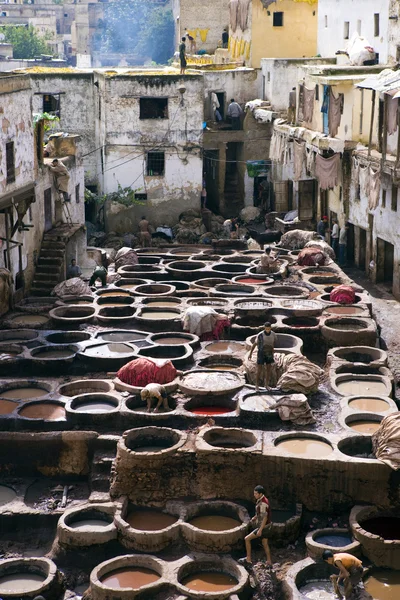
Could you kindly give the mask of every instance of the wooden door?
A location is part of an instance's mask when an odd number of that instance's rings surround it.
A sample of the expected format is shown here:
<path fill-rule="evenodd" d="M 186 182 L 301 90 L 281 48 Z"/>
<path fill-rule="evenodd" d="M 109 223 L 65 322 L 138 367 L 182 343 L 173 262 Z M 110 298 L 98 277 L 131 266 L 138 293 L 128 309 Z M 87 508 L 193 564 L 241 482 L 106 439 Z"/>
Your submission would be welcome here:
<path fill-rule="evenodd" d="M 314 219 L 315 211 L 315 188 L 316 190 L 315 180 L 300 180 L 298 183 L 298 216 L 300 221 L 311 221 Z"/>

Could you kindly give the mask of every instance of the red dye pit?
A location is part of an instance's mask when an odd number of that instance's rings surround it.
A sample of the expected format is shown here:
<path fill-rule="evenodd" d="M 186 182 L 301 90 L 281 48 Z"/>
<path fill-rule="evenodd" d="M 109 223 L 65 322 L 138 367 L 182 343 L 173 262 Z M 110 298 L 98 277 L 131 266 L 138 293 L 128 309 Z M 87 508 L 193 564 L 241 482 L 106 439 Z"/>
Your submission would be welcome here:
<path fill-rule="evenodd" d="M 224 414 L 231 411 L 228 408 L 219 406 L 203 406 L 189 410 L 191 412 L 198 415 L 217 415 Z"/>
<path fill-rule="evenodd" d="M 265 279 L 247 278 L 241 278 L 243 279 L 236 280 L 236 283 L 246 284 L 255 285 L 260 284 L 264 284 L 266 280 Z"/>

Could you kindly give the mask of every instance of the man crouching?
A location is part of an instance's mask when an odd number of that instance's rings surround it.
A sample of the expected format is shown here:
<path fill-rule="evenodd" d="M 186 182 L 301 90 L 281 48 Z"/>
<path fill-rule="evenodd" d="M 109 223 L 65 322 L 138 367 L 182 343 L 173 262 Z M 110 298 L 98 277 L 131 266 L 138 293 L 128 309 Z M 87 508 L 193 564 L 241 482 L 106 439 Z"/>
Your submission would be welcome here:
<path fill-rule="evenodd" d="M 147 402 L 147 412 L 151 412 L 152 408 L 152 404 L 156 404 L 154 412 L 159 412 L 162 404 L 165 411 L 169 411 L 170 409 L 168 403 L 167 393 L 162 385 L 154 383 L 149 383 L 151 384 L 146 385 L 141 392 L 141 400 Z"/>

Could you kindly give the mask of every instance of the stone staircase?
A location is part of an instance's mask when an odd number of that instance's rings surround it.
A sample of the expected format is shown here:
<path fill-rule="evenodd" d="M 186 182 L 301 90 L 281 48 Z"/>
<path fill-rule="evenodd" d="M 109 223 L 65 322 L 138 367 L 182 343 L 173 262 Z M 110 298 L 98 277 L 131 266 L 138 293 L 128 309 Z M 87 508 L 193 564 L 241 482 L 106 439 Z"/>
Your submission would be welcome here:
<path fill-rule="evenodd" d="M 30 296 L 49 296 L 54 287 L 64 278 L 64 273 L 66 254 L 66 248 L 69 239 L 81 226 L 69 226 L 64 224 L 59 226 L 44 233 L 39 256 L 37 263 L 34 277 L 30 291 Z"/>
<path fill-rule="evenodd" d="M 109 495 L 111 471 L 116 452 L 119 436 L 113 435 L 100 435 L 96 441 L 94 454 L 92 464 L 90 482 L 91 494 L 89 498 L 89 502 L 107 502 L 111 500 Z"/>

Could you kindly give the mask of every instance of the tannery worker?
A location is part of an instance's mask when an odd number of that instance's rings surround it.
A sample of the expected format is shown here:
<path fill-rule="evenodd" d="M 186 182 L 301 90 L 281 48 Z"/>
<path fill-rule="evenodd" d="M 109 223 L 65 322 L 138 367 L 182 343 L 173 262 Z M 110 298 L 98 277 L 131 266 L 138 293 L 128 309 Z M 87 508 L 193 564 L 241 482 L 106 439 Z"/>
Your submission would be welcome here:
<path fill-rule="evenodd" d="M 186 66 L 187 66 L 186 51 L 186 37 L 183 37 L 182 40 L 181 44 L 179 45 L 179 49 L 180 69 L 180 74 L 183 75 L 185 74 Z"/>
<path fill-rule="evenodd" d="M 108 272 L 106 267 L 97 265 L 99 266 L 96 266 L 93 272 L 89 282 L 89 286 L 93 286 L 98 279 L 100 279 L 102 285 L 104 288 L 107 284 L 107 272 Z"/>
<path fill-rule="evenodd" d="M 344 589 L 344 596 L 346 600 L 350 600 L 352 597 L 353 591 L 361 581 L 363 573 L 363 566 L 361 561 L 353 555 L 346 553 L 334 553 L 329 550 L 325 550 L 322 555 L 323 560 L 329 564 L 334 566 L 339 569 L 339 576 L 334 575 L 330 578 L 334 586 L 334 591 L 339 598 L 344 598 L 338 587 L 339 583 L 343 581 Z"/>
<path fill-rule="evenodd" d="M 279 269 L 279 264 L 274 256 L 271 255 L 271 247 L 267 247 L 264 254 L 260 258 L 260 263 L 257 269 L 257 273 L 262 274 L 267 274 L 275 272 Z"/>
<path fill-rule="evenodd" d="M 232 98 L 228 107 L 227 115 L 230 117 L 232 125 L 232 129 L 235 130 L 239 130 L 240 128 L 240 124 L 241 116 L 243 113 L 243 111 L 240 105 Z"/>
<path fill-rule="evenodd" d="M 272 368 L 274 364 L 274 350 L 276 342 L 276 334 L 271 329 L 271 323 L 267 321 L 264 325 L 264 330 L 258 334 L 249 354 L 249 361 L 251 359 L 254 349 L 257 345 L 257 361 L 256 384 L 256 391 L 258 391 L 260 383 L 263 379 L 265 388 L 269 389 L 269 384 L 271 380 Z"/>
<path fill-rule="evenodd" d="M 140 221 L 139 224 L 140 242 L 142 247 L 146 247 L 151 246 L 152 239 L 149 227 L 149 223 L 146 218 L 145 216 L 142 216 Z"/>
<path fill-rule="evenodd" d="M 70 264 L 67 270 L 67 279 L 75 278 L 76 277 L 80 277 L 82 274 L 80 267 L 76 264 L 76 260 L 72 259 Z"/>
<path fill-rule="evenodd" d="M 52 161 L 51 165 L 47 165 L 54 175 L 56 189 L 63 194 L 64 201 L 69 201 L 70 199 L 68 192 L 68 185 L 70 177 L 69 172 L 65 165 L 56 158 Z"/>
<path fill-rule="evenodd" d="M 170 410 L 168 403 L 167 393 L 162 385 L 154 383 L 150 383 L 143 388 L 141 392 L 141 400 L 147 402 L 147 412 L 151 412 L 152 404 L 156 404 L 153 412 L 158 412 L 162 404 L 165 411 Z"/>
<path fill-rule="evenodd" d="M 256 501 L 256 515 L 249 522 L 257 527 L 250 534 L 245 537 L 246 557 L 239 560 L 240 563 L 249 565 L 252 563 L 251 550 L 251 542 L 255 539 L 260 538 L 267 558 L 267 565 L 272 566 L 271 556 L 268 539 L 270 532 L 272 523 L 271 520 L 271 510 L 269 502 L 265 495 L 264 487 L 257 485 L 254 490 L 254 497 Z"/>

